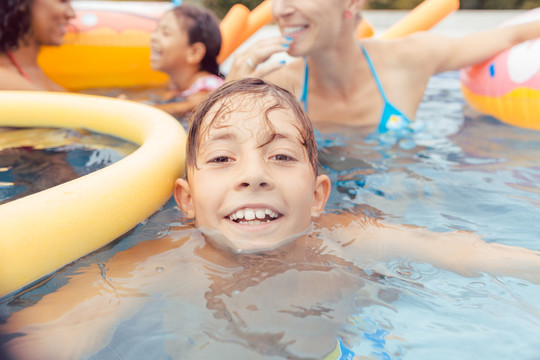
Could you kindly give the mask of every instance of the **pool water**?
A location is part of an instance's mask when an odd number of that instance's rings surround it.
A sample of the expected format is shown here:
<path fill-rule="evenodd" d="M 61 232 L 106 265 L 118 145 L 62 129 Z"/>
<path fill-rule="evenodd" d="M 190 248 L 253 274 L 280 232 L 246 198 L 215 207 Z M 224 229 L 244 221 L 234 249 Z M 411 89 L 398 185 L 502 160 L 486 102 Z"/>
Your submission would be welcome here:
<path fill-rule="evenodd" d="M 309 242 L 303 262 L 292 262 L 282 253 L 245 255 L 232 266 L 218 257 L 201 256 L 206 244 L 170 200 L 162 209 L 129 233 L 104 248 L 65 267 L 42 282 L 18 294 L 0 300 L 0 322 L 9 324 L 11 315 L 27 325 L 18 332 L 4 330 L 1 343 L 8 347 L 51 349 L 52 359 L 311 359 L 324 357 L 340 341 L 360 359 L 540 359 L 540 272 L 536 283 L 516 278 L 482 273 L 468 278 L 427 263 L 400 258 L 381 264 L 364 263 L 361 255 L 327 243 Z M 468 231 L 480 235 L 485 241 L 540 251 L 540 132 L 508 126 L 492 118 L 478 115 L 464 104 L 456 72 L 437 75 L 431 81 L 418 114 L 419 131 L 402 139 L 372 137 L 364 128 L 319 128 L 318 138 L 321 166 L 332 179 L 333 189 L 327 208 L 328 212 L 348 212 L 376 217 L 388 223 L 425 227 L 434 232 Z M 70 164 L 89 162 L 90 155 L 77 156 Z M 331 238 L 335 231 L 329 228 L 327 236 Z"/>
<path fill-rule="evenodd" d="M 0 204 L 6 203 L 77 178 L 103 168 L 123 158 L 137 149 L 137 145 L 109 136 L 92 133 L 84 129 L 22 128 L 0 128 Z"/>

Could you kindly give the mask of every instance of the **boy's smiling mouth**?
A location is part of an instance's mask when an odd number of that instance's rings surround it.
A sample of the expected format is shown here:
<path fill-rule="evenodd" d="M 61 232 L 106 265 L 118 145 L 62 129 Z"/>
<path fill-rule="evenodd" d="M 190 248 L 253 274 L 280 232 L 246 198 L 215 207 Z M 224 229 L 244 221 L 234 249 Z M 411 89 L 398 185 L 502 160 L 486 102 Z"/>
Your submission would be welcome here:
<path fill-rule="evenodd" d="M 269 208 L 244 208 L 237 210 L 227 216 L 226 218 L 236 223 L 244 225 L 257 225 L 270 222 L 275 220 L 279 218 L 283 215 Z"/>

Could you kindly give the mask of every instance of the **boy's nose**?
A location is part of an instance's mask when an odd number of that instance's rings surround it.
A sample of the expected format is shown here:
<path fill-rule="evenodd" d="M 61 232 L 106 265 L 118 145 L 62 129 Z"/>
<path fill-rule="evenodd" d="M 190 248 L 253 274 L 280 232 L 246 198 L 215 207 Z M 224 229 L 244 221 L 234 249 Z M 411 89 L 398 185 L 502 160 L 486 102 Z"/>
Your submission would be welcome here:
<path fill-rule="evenodd" d="M 265 188 L 269 187 L 269 186 L 268 182 L 263 181 L 257 182 L 259 181 L 255 181 L 253 182 L 242 182 L 240 185 L 240 187 L 247 188 L 252 186 L 253 185 L 255 187 Z"/>
<path fill-rule="evenodd" d="M 268 164 L 262 159 L 251 159 L 243 162 L 243 165 L 239 169 L 240 176 L 238 177 L 237 188 L 239 190 L 245 189 L 258 190 L 268 190 L 272 188 L 274 183 L 269 173 L 267 168 Z"/>

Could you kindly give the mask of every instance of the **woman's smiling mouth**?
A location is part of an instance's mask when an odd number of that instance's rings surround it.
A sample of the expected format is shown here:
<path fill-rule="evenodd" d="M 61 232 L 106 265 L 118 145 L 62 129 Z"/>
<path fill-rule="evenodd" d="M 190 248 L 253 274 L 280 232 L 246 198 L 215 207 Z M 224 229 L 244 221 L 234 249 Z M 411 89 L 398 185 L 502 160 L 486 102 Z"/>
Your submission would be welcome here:
<path fill-rule="evenodd" d="M 293 37 L 299 33 L 303 32 L 304 30 L 308 28 L 308 26 L 306 25 L 302 25 L 298 26 L 286 26 L 282 27 L 282 35 L 287 36 Z"/>

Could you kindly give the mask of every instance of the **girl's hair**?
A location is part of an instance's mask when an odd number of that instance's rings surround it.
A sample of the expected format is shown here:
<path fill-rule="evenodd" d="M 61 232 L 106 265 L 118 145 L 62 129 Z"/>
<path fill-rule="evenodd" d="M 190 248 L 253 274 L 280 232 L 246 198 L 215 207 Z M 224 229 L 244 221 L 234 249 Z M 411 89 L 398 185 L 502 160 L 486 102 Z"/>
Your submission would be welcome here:
<path fill-rule="evenodd" d="M 267 107 L 260 109 L 264 114 L 269 130 L 273 132 L 273 126 L 267 115 L 272 111 L 278 109 L 290 109 L 297 121 L 296 125 L 302 137 L 302 143 L 306 148 L 309 160 L 316 175 L 318 171 L 318 160 L 317 147 L 312 123 L 303 110 L 295 97 L 285 89 L 257 78 L 245 78 L 240 80 L 228 82 L 212 92 L 206 100 L 199 104 L 190 117 L 186 154 L 186 170 L 197 168 L 197 154 L 203 134 L 202 125 L 208 114 L 217 103 L 221 101 L 217 110 L 213 112 L 213 116 L 205 127 L 205 132 L 213 126 L 220 126 L 216 123 L 225 116 L 238 110 L 243 106 L 248 106 L 256 100 L 269 98 L 273 100 Z M 188 171 L 185 172 L 187 178 Z"/>
<path fill-rule="evenodd" d="M 205 55 L 200 64 L 200 69 L 219 76 L 220 72 L 217 57 L 220 51 L 222 39 L 219 27 L 219 21 L 215 15 L 209 10 L 201 6 L 190 4 L 184 4 L 171 9 L 176 17 L 184 19 L 187 30 L 189 43 L 192 44 L 199 42 L 203 43 L 206 48 Z"/>
<path fill-rule="evenodd" d="M 31 5 L 34 0 L 0 0 L 2 5 L 0 15 L 0 52 L 6 52 L 17 49 L 19 45 L 19 41 L 30 32 L 31 26 Z"/>

